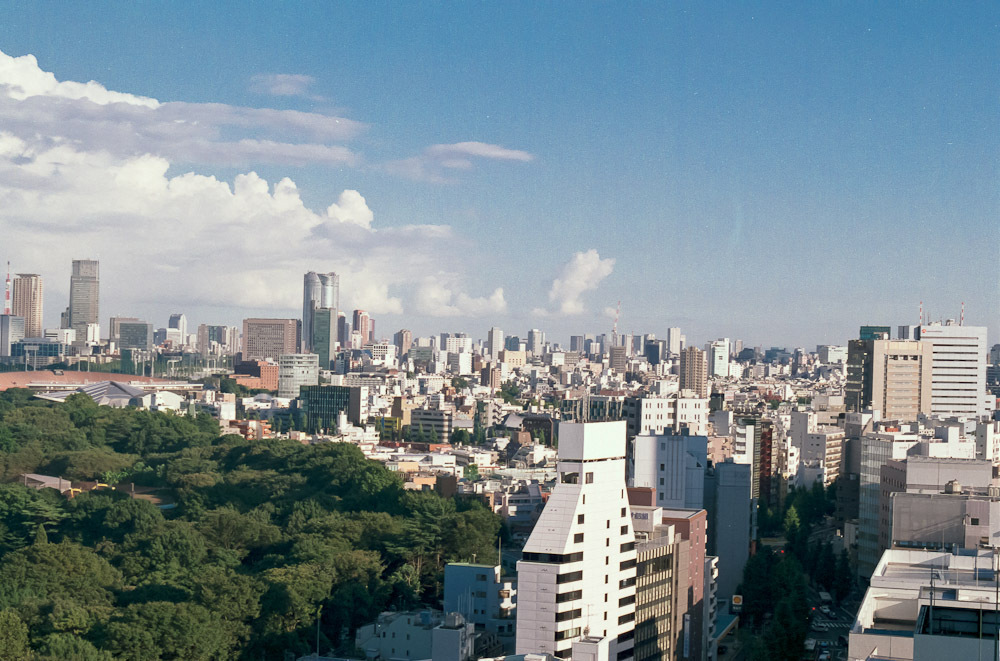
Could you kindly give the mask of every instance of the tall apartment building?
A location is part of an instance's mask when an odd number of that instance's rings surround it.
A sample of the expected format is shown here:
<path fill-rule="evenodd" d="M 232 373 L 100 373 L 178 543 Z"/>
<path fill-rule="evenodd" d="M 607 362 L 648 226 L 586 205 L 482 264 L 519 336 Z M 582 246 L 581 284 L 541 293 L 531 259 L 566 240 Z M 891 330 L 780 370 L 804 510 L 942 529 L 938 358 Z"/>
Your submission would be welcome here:
<path fill-rule="evenodd" d="M 680 368 L 679 390 L 691 390 L 698 398 L 708 398 L 708 380 L 707 375 L 708 369 L 705 352 L 695 347 L 687 347 L 680 354 Z"/>
<path fill-rule="evenodd" d="M 77 342 L 85 341 L 88 337 L 88 326 L 98 324 L 99 308 L 99 262 L 95 260 L 73 260 L 70 287 L 70 298 L 64 327 L 75 329 Z"/>
<path fill-rule="evenodd" d="M 593 643 L 595 638 L 607 645 L 609 659 L 631 658 L 635 612 L 636 555 L 635 541 L 624 480 L 626 443 L 624 421 L 560 424 L 558 481 L 523 550 L 522 560 L 518 562 L 518 597 L 515 654 L 543 653 L 572 659 L 574 645 Z"/>
<path fill-rule="evenodd" d="M 283 319 L 249 318 L 243 320 L 242 353 L 242 361 L 250 361 L 270 358 L 276 360 L 280 355 L 296 353 L 300 345 L 301 335 L 301 321 L 297 319 Z"/>
<path fill-rule="evenodd" d="M 22 274 L 18 273 L 13 281 L 12 302 L 12 314 L 24 318 L 24 336 L 34 338 L 43 336 L 43 281 L 41 276 L 37 274 Z"/>
<path fill-rule="evenodd" d="M 302 335 L 304 351 L 313 351 L 312 339 L 314 335 L 314 311 L 320 309 L 339 310 L 339 277 L 335 272 L 325 273 L 318 273 L 310 271 L 304 275 L 303 294 Z M 334 311 L 334 320 L 338 318 Z M 338 337 L 333 339 L 338 342 Z"/>
<path fill-rule="evenodd" d="M 845 387 L 845 406 L 848 411 L 858 412 L 870 409 L 879 411 L 882 418 L 909 421 L 916 421 L 920 414 L 930 414 L 932 410 L 932 346 L 928 343 L 911 340 L 850 340 L 848 351 L 847 380 Z"/>
<path fill-rule="evenodd" d="M 972 417 L 989 414 L 992 409 L 987 402 L 986 383 L 987 327 L 963 326 L 950 321 L 943 324 L 924 325 L 919 328 L 919 341 L 931 345 L 931 411 L 934 415 Z"/>

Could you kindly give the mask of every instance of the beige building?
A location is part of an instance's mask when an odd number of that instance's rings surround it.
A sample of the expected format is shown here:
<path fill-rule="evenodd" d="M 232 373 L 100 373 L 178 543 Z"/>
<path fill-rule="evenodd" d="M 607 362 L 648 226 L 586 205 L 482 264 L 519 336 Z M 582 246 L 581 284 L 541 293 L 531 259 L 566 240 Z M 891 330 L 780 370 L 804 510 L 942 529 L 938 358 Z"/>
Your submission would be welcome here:
<path fill-rule="evenodd" d="M 281 355 L 297 353 L 301 337 L 301 322 L 297 319 L 276 319 L 251 318 L 243 320 L 242 355 L 242 361 L 247 361 L 269 359 L 277 360 Z"/>
<path fill-rule="evenodd" d="M 24 336 L 28 338 L 43 337 L 43 285 L 42 276 L 35 274 L 18 274 L 13 283 L 12 313 L 16 316 L 24 317 L 25 323 Z"/>
<path fill-rule="evenodd" d="M 916 420 L 921 413 L 931 414 L 931 358 L 932 346 L 926 342 L 901 340 L 875 340 L 873 344 L 872 361 L 871 409 L 880 411 L 883 419 Z"/>
<path fill-rule="evenodd" d="M 680 352 L 680 373 L 679 390 L 691 390 L 698 398 L 708 398 L 707 359 L 704 351 L 695 347 L 689 347 Z"/>
<path fill-rule="evenodd" d="M 500 362 L 505 364 L 509 367 L 523 367 L 526 363 L 526 351 L 518 351 L 504 350 L 500 352 Z"/>

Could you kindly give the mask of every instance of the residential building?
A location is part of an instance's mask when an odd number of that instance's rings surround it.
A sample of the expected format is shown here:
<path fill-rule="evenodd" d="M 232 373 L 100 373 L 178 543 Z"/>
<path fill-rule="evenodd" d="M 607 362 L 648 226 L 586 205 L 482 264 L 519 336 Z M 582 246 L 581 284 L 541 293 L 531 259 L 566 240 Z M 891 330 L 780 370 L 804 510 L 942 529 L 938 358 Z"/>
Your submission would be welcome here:
<path fill-rule="evenodd" d="M 13 281 L 12 302 L 12 314 L 24 318 L 24 337 L 43 337 L 43 278 L 37 274 L 18 273 Z"/>
<path fill-rule="evenodd" d="M 679 391 L 690 390 L 697 397 L 704 399 L 708 398 L 708 379 L 707 375 L 708 369 L 705 353 L 696 347 L 688 347 L 680 353 L 679 380 Z"/>
<path fill-rule="evenodd" d="M 709 409 L 708 399 L 687 396 L 691 391 L 681 391 L 681 395 L 665 397 L 626 397 L 624 403 L 624 416 L 628 423 L 627 431 L 630 437 L 642 434 L 660 434 L 668 432 L 680 433 L 685 430 L 694 435 L 707 434 Z"/>
<path fill-rule="evenodd" d="M 279 370 L 278 387 L 278 396 L 284 398 L 295 398 L 299 397 L 301 386 L 317 385 L 319 380 L 319 357 L 315 354 L 300 354 L 294 353 L 280 355 L 278 363 Z"/>
<path fill-rule="evenodd" d="M 444 570 L 443 607 L 445 612 L 455 612 L 461 614 L 467 622 L 473 623 L 479 629 L 502 634 L 514 634 L 515 612 L 514 598 L 516 593 L 513 581 L 501 579 L 501 565 L 488 565 L 469 563 L 447 563 Z"/>
<path fill-rule="evenodd" d="M 420 431 L 426 442 L 448 443 L 453 430 L 453 421 L 454 415 L 452 411 L 426 408 L 414 409 L 410 412 L 411 430 Z"/>
<path fill-rule="evenodd" d="M 269 359 L 276 360 L 280 355 L 296 353 L 300 345 L 301 321 L 297 319 L 283 319 L 249 318 L 243 320 L 242 355 L 242 361 L 248 361 Z"/>
<path fill-rule="evenodd" d="M 549 654 L 562 658 L 572 658 L 574 642 L 598 638 L 608 647 L 608 659 L 631 658 L 635 608 L 636 558 L 635 541 L 624 480 L 626 444 L 625 422 L 620 421 L 592 423 L 561 423 L 557 469 L 560 478 L 523 549 L 522 559 L 518 563 L 518 588 L 516 654 Z"/>

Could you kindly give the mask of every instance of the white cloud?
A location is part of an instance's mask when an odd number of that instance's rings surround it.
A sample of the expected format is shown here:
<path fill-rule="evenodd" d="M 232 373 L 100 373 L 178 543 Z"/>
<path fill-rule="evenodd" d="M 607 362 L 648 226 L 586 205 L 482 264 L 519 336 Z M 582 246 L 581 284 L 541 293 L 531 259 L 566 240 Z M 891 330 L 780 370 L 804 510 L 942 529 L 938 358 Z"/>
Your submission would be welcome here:
<path fill-rule="evenodd" d="M 594 248 L 584 252 L 577 252 L 563 268 L 560 276 L 553 281 L 548 298 L 557 313 L 563 315 L 579 315 L 586 311 L 581 297 L 585 292 L 595 289 L 613 270 L 615 262 L 613 258 L 602 259 Z"/>
<path fill-rule="evenodd" d="M 301 74 L 258 74 L 251 78 L 250 90 L 254 92 L 278 96 L 307 96 L 308 89 L 316 81 L 313 77 Z"/>
<path fill-rule="evenodd" d="M 119 103 L 155 108 L 159 106 L 159 102 L 151 98 L 111 91 L 94 81 L 83 83 L 69 81 L 59 82 L 52 73 L 41 70 L 35 57 L 30 54 L 19 57 L 12 57 L 0 52 L 0 87 L 6 87 L 6 95 L 17 100 L 23 100 L 33 96 L 49 96 L 70 99 L 84 99 L 100 105 Z"/>
<path fill-rule="evenodd" d="M 423 280 L 416 293 L 415 300 L 416 312 L 427 316 L 438 317 L 460 316 L 465 317 L 485 317 L 507 313 L 507 305 L 502 288 L 498 288 L 488 297 L 473 297 L 461 292 L 456 292 L 442 283 L 439 278 L 428 277 Z"/>
<path fill-rule="evenodd" d="M 327 216 L 338 222 L 355 224 L 369 230 L 374 217 L 374 213 L 370 210 L 364 197 L 357 190 L 345 190 L 340 195 L 337 202 L 329 206 L 327 210 Z"/>
<path fill-rule="evenodd" d="M 420 155 L 387 163 L 385 168 L 391 173 L 411 179 L 439 183 L 449 183 L 453 180 L 446 175 L 448 171 L 473 169 L 474 165 L 473 158 L 524 162 L 532 161 L 535 157 L 528 152 L 480 142 L 460 142 L 462 143 L 432 145 L 424 150 Z"/>

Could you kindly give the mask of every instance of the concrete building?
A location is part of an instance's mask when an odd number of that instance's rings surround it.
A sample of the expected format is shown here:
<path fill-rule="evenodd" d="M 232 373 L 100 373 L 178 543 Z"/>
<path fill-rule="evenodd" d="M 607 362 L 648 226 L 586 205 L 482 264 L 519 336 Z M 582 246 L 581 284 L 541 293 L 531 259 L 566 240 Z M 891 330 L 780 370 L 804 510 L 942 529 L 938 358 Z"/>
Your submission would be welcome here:
<path fill-rule="evenodd" d="M 304 415 L 306 430 L 313 433 L 322 432 L 345 431 L 339 428 L 341 414 L 346 414 L 347 421 L 359 426 L 367 422 L 368 414 L 369 386 L 315 385 L 301 386 L 299 393 L 300 407 Z"/>
<path fill-rule="evenodd" d="M 890 549 L 883 554 L 873 571 L 869 585 L 850 630 L 847 654 L 848 661 L 867 661 L 877 659 L 891 659 L 895 661 L 939 661 L 943 659 L 997 659 L 1000 622 L 998 598 L 1000 579 L 995 551 L 989 547 L 955 553 L 949 551 Z"/>
<path fill-rule="evenodd" d="M 549 654 L 564 658 L 577 658 L 573 643 L 599 637 L 607 646 L 610 659 L 631 658 L 635 612 L 636 557 L 634 536 L 624 480 L 626 443 L 624 421 L 592 423 L 561 423 L 558 466 L 559 480 L 529 538 L 518 563 L 518 588 L 516 654 Z"/>
<path fill-rule="evenodd" d="M 672 356 L 679 356 L 683 348 L 681 329 L 676 327 L 667 328 L 667 337 L 666 341 L 668 353 Z"/>
<path fill-rule="evenodd" d="M 168 330 L 172 330 L 177 331 L 178 341 L 176 344 L 183 345 L 187 344 L 187 321 L 186 316 L 182 313 L 175 313 L 170 315 L 167 326 Z"/>
<path fill-rule="evenodd" d="M 987 327 L 963 326 L 950 321 L 945 324 L 924 325 L 919 328 L 919 341 L 930 345 L 932 354 L 931 363 L 931 411 L 934 415 L 975 417 L 989 414 L 993 408 L 989 403 L 986 389 Z"/>
<path fill-rule="evenodd" d="M 282 355 L 296 353 L 300 345 L 301 321 L 297 319 L 283 319 L 249 318 L 243 320 L 242 353 L 242 360 L 247 361 L 271 359 L 275 360 Z"/>
<path fill-rule="evenodd" d="M 495 362 L 499 361 L 500 352 L 505 349 L 504 342 L 504 335 L 503 330 L 498 327 L 492 327 L 489 331 L 487 338 L 487 354 L 490 360 Z"/>
<path fill-rule="evenodd" d="M 373 341 L 370 315 L 365 310 L 354 310 L 353 315 L 353 323 L 352 327 L 353 331 L 360 334 L 362 345 L 369 342 Z"/>
<path fill-rule="evenodd" d="M 24 337 L 43 337 L 43 279 L 39 274 L 18 273 L 13 281 L 12 302 L 12 315 L 24 317 Z"/>
<path fill-rule="evenodd" d="M 701 509 L 704 505 L 704 484 L 707 467 L 707 448 L 708 440 L 706 436 L 672 434 L 654 435 L 645 434 L 634 437 L 633 445 L 630 487 L 654 489 L 655 495 L 653 504 L 658 507 L 673 509 Z"/>
<path fill-rule="evenodd" d="M 457 613 L 444 614 L 439 611 L 422 611 L 383 612 L 374 623 L 362 626 L 357 631 L 355 641 L 357 647 L 364 651 L 365 658 L 374 660 L 411 661 L 430 659 L 437 661 L 470 661 L 475 658 L 474 650 L 477 637 L 474 626 Z"/>
<path fill-rule="evenodd" d="M 846 411 L 858 412 L 871 409 L 880 412 L 881 418 L 914 421 L 922 414 L 926 415 L 932 413 L 932 379 L 931 346 L 927 343 L 910 340 L 875 339 L 871 340 L 853 340 L 849 343 L 848 372 L 845 388 L 845 401 Z"/>
<path fill-rule="evenodd" d="M 728 600 L 735 592 L 742 579 L 744 567 L 749 557 L 751 540 L 756 538 L 756 517 L 757 501 L 752 496 L 751 466 L 725 461 L 714 465 L 705 472 L 704 508 L 708 513 L 708 533 L 707 554 L 718 557 L 717 593 L 720 599 Z"/>
<path fill-rule="evenodd" d="M 314 319 L 315 310 L 321 309 L 334 310 L 333 317 L 333 334 L 337 336 L 337 324 L 339 304 L 339 277 L 335 272 L 325 273 L 318 273 L 310 271 L 304 275 L 303 291 L 302 336 L 303 343 L 302 350 L 306 352 L 315 352 L 313 342 L 315 334 Z M 339 337 L 334 337 L 334 342 L 339 341 Z"/>
<path fill-rule="evenodd" d="M 397 348 L 398 354 L 401 358 L 407 355 L 413 343 L 413 336 L 411 331 L 407 329 L 402 329 L 394 334 L 394 343 Z"/>
<path fill-rule="evenodd" d="M 708 368 L 710 376 L 717 378 L 727 378 L 729 374 L 730 348 L 730 343 L 728 338 L 724 338 L 710 342 L 706 349 L 706 354 L 708 357 Z"/>
<path fill-rule="evenodd" d="M 336 308 L 312 308 L 310 312 L 310 321 L 312 328 L 310 345 L 312 353 L 318 354 L 320 369 L 326 370 L 330 368 L 331 362 L 336 355 L 339 346 L 338 335 L 338 312 Z"/>
<path fill-rule="evenodd" d="M 454 414 L 449 410 L 422 408 L 410 411 L 410 421 L 411 430 L 418 430 L 422 432 L 425 441 L 429 442 L 433 440 L 434 442 L 445 443 L 449 442 L 453 429 L 453 422 Z"/>
<path fill-rule="evenodd" d="M 202 356 L 206 357 L 210 355 L 235 355 L 239 349 L 239 337 L 237 328 L 233 326 L 200 324 L 197 330 L 197 346 Z"/>
<path fill-rule="evenodd" d="M 21 342 L 25 337 L 25 319 L 17 315 L 5 315 L 0 315 L 0 357 L 8 358 L 12 356 L 12 346 L 16 343 Z"/>
<path fill-rule="evenodd" d="M 65 327 L 74 329 L 76 332 L 77 344 L 84 343 L 88 335 L 88 325 L 99 325 L 99 262 L 95 260 L 73 260 L 70 287 L 70 295 L 68 311 Z"/>
<path fill-rule="evenodd" d="M 680 391 L 689 390 L 697 397 L 704 399 L 708 397 L 708 368 L 705 353 L 696 347 L 688 347 L 680 353 L 679 380 L 679 387 Z"/>
<path fill-rule="evenodd" d="M 545 337 L 543 332 L 538 329 L 532 329 L 528 332 L 527 341 L 527 351 L 531 352 L 533 356 L 537 357 L 541 355 L 544 349 Z"/>
<path fill-rule="evenodd" d="M 449 563 L 445 565 L 443 607 L 445 612 L 457 612 L 479 629 L 502 634 L 514 634 L 515 608 L 514 600 L 516 593 L 513 581 L 501 579 L 501 566 L 466 563 Z"/>
<path fill-rule="evenodd" d="M 315 354 L 300 354 L 294 353 L 280 355 L 278 363 L 279 374 L 278 381 L 278 397 L 285 398 L 298 398 L 302 386 L 318 385 L 319 379 L 319 357 Z"/>
<path fill-rule="evenodd" d="M 153 325 L 138 319 L 125 321 L 120 318 L 111 318 L 116 322 L 114 331 L 119 350 L 127 349 L 150 351 L 153 347 Z"/>
<path fill-rule="evenodd" d="M 143 322 L 143 320 L 135 317 L 113 316 L 109 318 L 108 336 L 109 340 L 116 343 L 120 343 L 120 324 L 124 322 Z"/>

